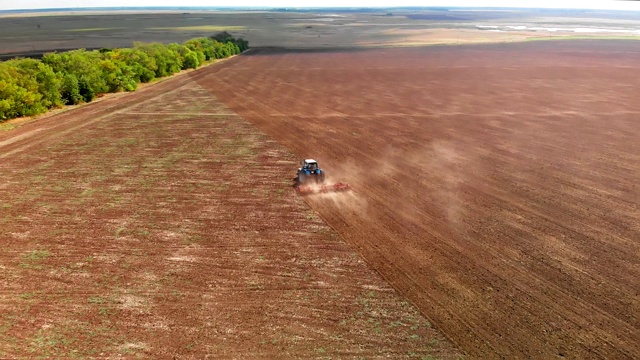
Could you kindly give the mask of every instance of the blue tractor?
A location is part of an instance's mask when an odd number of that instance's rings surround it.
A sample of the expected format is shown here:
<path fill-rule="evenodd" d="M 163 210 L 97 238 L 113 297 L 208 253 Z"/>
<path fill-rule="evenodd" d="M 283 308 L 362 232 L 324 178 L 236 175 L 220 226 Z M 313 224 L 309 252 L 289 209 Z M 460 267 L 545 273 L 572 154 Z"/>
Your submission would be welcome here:
<path fill-rule="evenodd" d="M 306 159 L 301 162 L 301 168 L 298 168 L 297 179 L 297 184 L 301 185 L 313 182 L 321 184 L 324 183 L 325 178 L 325 174 L 323 170 L 319 168 L 317 161 L 312 159 Z"/>

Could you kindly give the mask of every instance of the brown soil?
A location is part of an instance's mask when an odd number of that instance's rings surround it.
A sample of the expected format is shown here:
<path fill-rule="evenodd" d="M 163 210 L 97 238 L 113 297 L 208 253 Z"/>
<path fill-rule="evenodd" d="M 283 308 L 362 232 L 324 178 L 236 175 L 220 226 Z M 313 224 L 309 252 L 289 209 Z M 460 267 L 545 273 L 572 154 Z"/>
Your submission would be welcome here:
<path fill-rule="evenodd" d="M 350 52 L 259 51 L 207 70 L 209 75 L 196 80 L 234 110 L 301 157 L 316 157 L 332 179 L 351 182 L 356 192 L 348 196 L 310 196 L 306 201 L 373 267 L 470 356 L 481 358 L 640 358 L 640 140 L 640 109 L 639 44 L 625 41 L 578 41 L 456 47 L 386 49 Z"/>
<path fill-rule="evenodd" d="M 33 121 L 11 131 L 0 133 L 0 304 L 0 358 L 48 357 L 241 358 L 379 357 L 384 358 L 456 357 L 458 353 L 420 314 L 362 260 L 326 223 L 295 194 L 290 182 L 297 164 L 293 154 L 224 106 L 193 81 L 210 70 L 204 69 L 150 86 L 130 94 L 119 94 L 94 104 Z"/>

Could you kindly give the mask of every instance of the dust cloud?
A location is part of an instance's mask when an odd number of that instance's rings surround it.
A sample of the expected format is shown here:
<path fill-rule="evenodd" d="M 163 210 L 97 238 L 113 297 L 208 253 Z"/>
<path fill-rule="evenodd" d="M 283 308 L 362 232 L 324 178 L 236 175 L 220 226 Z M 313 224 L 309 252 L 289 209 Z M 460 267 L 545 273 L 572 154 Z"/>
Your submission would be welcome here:
<path fill-rule="evenodd" d="M 435 140 L 425 145 L 422 149 L 407 151 L 389 146 L 381 150 L 382 154 L 370 163 L 359 162 L 352 158 L 338 164 L 332 163 L 330 171 L 327 171 L 327 183 L 346 182 L 352 186 L 352 190 L 344 192 L 331 192 L 312 195 L 317 199 L 328 202 L 337 209 L 360 214 L 361 217 L 370 217 L 370 207 L 374 204 L 394 213 L 403 219 L 407 225 L 426 222 L 441 223 L 445 221 L 453 230 L 461 230 L 467 215 L 465 207 L 464 188 L 467 183 L 473 181 L 472 174 L 479 172 L 481 151 L 465 149 L 463 144 L 445 140 Z"/>

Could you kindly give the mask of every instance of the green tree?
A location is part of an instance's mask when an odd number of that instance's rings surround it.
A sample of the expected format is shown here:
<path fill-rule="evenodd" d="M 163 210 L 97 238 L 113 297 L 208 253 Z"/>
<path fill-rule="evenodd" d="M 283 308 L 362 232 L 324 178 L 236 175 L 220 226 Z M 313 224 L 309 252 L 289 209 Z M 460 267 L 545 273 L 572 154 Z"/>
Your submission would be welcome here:
<path fill-rule="evenodd" d="M 95 99 L 98 94 L 95 89 L 95 88 L 88 77 L 82 74 L 78 80 L 78 84 L 79 92 L 85 102 L 90 102 Z"/>
<path fill-rule="evenodd" d="M 80 93 L 80 89 L 77 77 L 72 74 L 65 74 L 63 78 L 61 90 L 61 96 L 64 102 L 69 105 L 79 104 L 83 101 L 83 97 Z"/>
<path fill-rule="evenodd" d="M 19 89 L 13 77 L 9 75 L 9 70 L 7 66 L 3 66 L 0 63 L 0 120 L 4 120 L 12 118 L 20 115 L 16 115 L 15 98 L 15 94 Z"/>
<path fill-rule="evenodd" d="M 171 44 L 168 46 L 170 50 L 179 55 L 180 61 L 182 65 L 182 69 L 197 68 L 200 64 L 196 53 L 189 48 L 185 45 Z"/>
<path fill-rule="evenodd" d="M 98 51 L 76 50 L 58 53 L 56 52 L 45 54 L 41 60 L 29 59 L 15 59 L 0 63 L 0 121 L 15 117 L 34 115 L 53 107 L 91 101 L 102 93 L 135 90 L 139 82 L 148 82 L 156 78 L 167 76 L 184 69 L 196 68 L 208 60 L 228 57 L 248 49 L 248 42 L 240 38 L 236 40 L 226 31 L 210 37 L 204 37 L 188 40 L 184 44 L 134 43 L 134 48 L 126 49 L 113 49 L 103 48 Z"/>
<path fill-rule="evenodd" d="M 247 41 L 242 38 L 238 38 L 235 42 L 241 52 L 243 52 L 249 48 L 248 43 L 248 41 Z"/>
<path fill-rule="evenodd" d="M 235 40 L 231 34 L 230 34 L 226 31 L 222 31 L 210 37 L 214 40 L 221 43 L 232 42 Z"/>
<path fill-rule="evenodd" d="M 52 68 L 38 60 L 26 58 L 24 59 L 16 59 L 5 62 L 6 64 L 15 66 L 18 70 L 18 73 L 21 78 L 35 79 L 37 86 L 37 90 L 42 96 L 42 105 L 47 108 L 57 107 L 63 105 L 63 104 L 60 94 L 60 88 L 62 84 L 62 77 L 58 74 L 54 72 Z"/>
<path fill-rule="evenodd" d="M 2 107 L 3 111 L 0 115 L 1 120 L 23 116 L 29 116 L 44 112 L 47 108 L 43 105 L 42 96 L 38 90 L 39 86 L 36 77 L 32 74 L 19 68 L 16 64 L 20 61 L 19 59 L 0 64 L 0 97 L 3 101 Z"/>
<path fill-rule="evenodd" d="M 195 53 L 199 64 L 203 64 L 207 60 L 209 60 L 205 54 L 205 42 L 209 40 L 206 38 L 195 38 L 197 39 L 192 39 L 185 42 L 184 45 L 189 49 Z"/>
<path fill-rule="evenodd" d="M 116 54 L 111 52 L 109 53 L 103 53 L 103 59 L 100 64 L 103 72 L 103 77 L 104 77 L 110 92 L 128 91 L 132 91 L 136 89 L 138 80 L 136 79 L 136 75 L 130 66 Z"/>
<path fill-rule="evenodd" d="M 146 52 L 137 47 L 132 49 L 118 49 L 118 55 L 130 68 L 133 73 L 133 78 L 138 82 L 147 83 L 155 78 L 158 66 L 154 58 L 152 57 Z M 136 43 L 136 47 L 142 44 Z"/>
<path fill-rule="evenodd" d="M 64 74 L 71 74 L 75 75 L 81 85 L 83 96 L 86 99 L 91 99 L 100 94 L 106 93 L 110 91 L 101 66 L 101 54 L 97 51 L 88 51 L 81 49 L 60 53 L 51 53 L 43 55 L 42 62 L 52 67 L 54 71 Z"/>
<path fill-rule="evenodd" d="M 136 48 L 147 53 L 147 55 L 153 58 L 157 66 L 155 70 L 155 77 L 165 77 L 175 73 L 181 70 L 182 66 L 181 60 L 178 54 L 162 44 L 158 43 L 151 43 L 149 44 L 137 44 Z"/>
<path fill-rule="evenodd" d="M 183 69 L 188 69 L 190 68 L 195 69 L 200 65 L 200 61 L 199 60 L 196 52 L 191 51 L 184 56 L 183 65 Z"/>

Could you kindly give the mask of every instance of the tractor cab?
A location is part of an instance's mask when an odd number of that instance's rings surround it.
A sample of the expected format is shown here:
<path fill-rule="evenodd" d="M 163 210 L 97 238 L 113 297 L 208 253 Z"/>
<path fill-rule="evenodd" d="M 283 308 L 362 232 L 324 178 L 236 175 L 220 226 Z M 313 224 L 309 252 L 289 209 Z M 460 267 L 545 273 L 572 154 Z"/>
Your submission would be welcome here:
<path fill-rule="evenodd" d="M 317 183 L 324 183 L 324 174 L 323 170 L 319 168 L 317 161 L 312 159 L 305 159 L 301 161 L 301 166 L 298 170 L 297 183 L 302 184 L 309 180 L 313 180 Z"/>
<path fill-rule="evenodd" d="M 319 169 L 318 165 L 317 161 L 316 161 L 312 159 L 306 159 L 302 161 L 302 169 L 308 170 L 314 172 Z"/>

